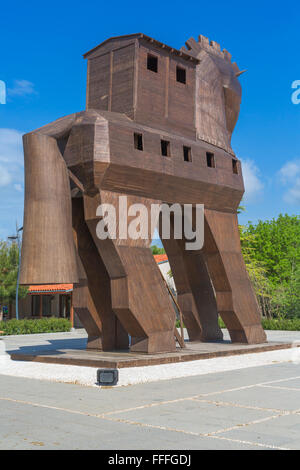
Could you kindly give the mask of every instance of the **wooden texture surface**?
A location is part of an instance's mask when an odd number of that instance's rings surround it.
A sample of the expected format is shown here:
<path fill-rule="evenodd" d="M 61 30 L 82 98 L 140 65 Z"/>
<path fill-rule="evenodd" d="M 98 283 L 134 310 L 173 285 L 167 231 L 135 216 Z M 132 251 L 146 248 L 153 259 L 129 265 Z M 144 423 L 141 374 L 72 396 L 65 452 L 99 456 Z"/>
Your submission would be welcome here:
<path fill-rule="evenodd" d="M 59 364 L 75 365 L 87 367 L 108 368 L 116 368 L 141 367 L 165 364 L 171 364 L 216 358 L 221 357 L 228 357 L 238 355 L 280 350 L 289 349 L 296 347 L 293 343 L 282 343 L 270 342 L 267 344 L 258 344 L 254 345 L 242 344 L 232 344 L 227 342 L 199 343 L 192 342 L 186 344 L 186 349 L 178 349 L 172 353 L 154 354 L 134 353 L 127 350 L 114 352 L 105 352 L 64 349 L 53 351 L 45 351 L 41 354 L 37 354 L 11 353 L 11 359 L 18 361 L 28 361 Z"/>
<path fill-rule="evenodd" d="M 88 61 L 87 88 L 87 110 L 64 117 L 25 136 L 24 140 L 25 156 L 26 190 L 21 280 L 23 284 L 66 282 L 79 283 L 74 293 L 74 307 L 88 333 L 88 347 L 107 350 L 125 348 L 131 335 L 131 351 L 154 353 L 175 351 L 174 329 L 175 315 L 173 307 L 149 248 L 152 234 L 148 240 L 117 237 L 100 240 L 95 230 L 101 218 L 96 213 L 100 203 L 112 203 L 118 215 L 119 197 L 128 195 L 128 204 L 140 203 L 149 208 L 154 203 L 205 204 L 205 240 L 203 248 L 197 251 L 186 251 L 184 238 L 163 240 L 169 259 L 178 293 L 178 299 L 190 337 L 193 341 L 213 341 L 223 338 L 217 320 L 220 313 L 228 328 L 233 342 L 260 343 L 265 341 L 257 304 L 241 253 L 236 212 L 244 192 L 241 164 L 231 148 L 231 136 L 238 118 L 241 100 L 240 69 L 231 60 L 231 55 L 216 43 L 200 35 L 197 41 L 191 38 L 180 51 L 139 33 L 110 39 L 85 54 Z"/>
<path fill-rule="evenodd" d="M 218 325 L 218 313 L 216 301 L 211 280 L 201 251 L 186 251 L 185 248 L 186 239 L 178 240 L 173 236 L 169 239 L 164 239 L 163 242 L 169 261 L 177 292 L 178 303 L 182 311 L 184 323 L 187 329 L 190 341 L 209 341 L 220 340 L 224 337 Z M 174 233 L 174 216 L 171 220 L 172 236 Z M 162 227 L 160 222 L 160 236 L 162 232 Z"/>
<path fill-rule="evenodd" d="M 112 308 L 110 280 L 106 269 L 84 219 L 84 211 L 82 198 L 73 198 L 73 221 L 74 235 L 79 257 L 79 266 L 81 274 L 80 285 L 74 290 L 74 308 L 80 319 L 88 334 L 88 349 L 94 349 L 110 350 L 117 349 L 124 349 L 128 348 L 128 335 L 115 315 Z"/>
<path fill-rule="evenodd" d="M 204 254 L 208 268 L 216 293 L 217 308 L 228 329 L 233 342 L 261 343 L 266 341 L 266 336 L 261 326 L 261 319 L 256 298 L 248 276 L 241 251 L 238 224 L 236 214 L 224 213 L 220 213 L 215 211 L 205 210 L 205 239 Z"/>
<path fill-rule="evenodd" d="M 71 196 L 69 188 L 69 180 L 66 165 L 61 155 L 55 138 L 38 133 L 34 133 L 24 136 L 25 166 L 25 205 L 21 271 L 20 276 L 20 282 L 27 285 L 42 284 L 77 283 L 78 279 L 76 256 L 73 240 L 72 229 Z"/>
<path fill-rule="evenodd" d="M 111 281 L 111 305 L 114 312 L 131 336 L 131 351 L 161 352 L 175 350 L 174 328 L 175 320 L 175 312 L 160 275 L 150 249 L 151 236 L 146 240 L 141 239 L 135 240 L 121 238 L 101 240 L 96 236 L 96 226 L 99 220 L 96 216 L 96 210 L 100 203 L 105 204 L 112 204 L 117 210 L 117 220 L 119 220 L 118 207 L 118 194 L 105 191 L 101 191 L 95 197 L 84 196 L 85 219 L 91 235 L 104 263 Z M 142 203 L 150 207 L 152 200 L 131 196 L 127 204 Z M 151 289 L 145 287 L 151 285 Z"/>

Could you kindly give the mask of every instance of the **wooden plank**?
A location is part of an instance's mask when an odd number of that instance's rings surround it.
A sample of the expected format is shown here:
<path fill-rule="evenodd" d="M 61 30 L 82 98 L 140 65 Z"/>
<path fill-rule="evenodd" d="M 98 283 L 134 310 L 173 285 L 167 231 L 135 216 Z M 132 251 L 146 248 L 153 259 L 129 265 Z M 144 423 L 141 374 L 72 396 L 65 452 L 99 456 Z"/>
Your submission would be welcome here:
<path fill-rule="evenodd" d="M 70 169 L 68 169 L 68 173 L 70 178 L 79 190 L 83 193 L 84 191 L 84 187 L 82 183 L 80 181 L 73 173 Z"/>
<path fill-rule="evenodd" d="M 173 293 L 164 277 L 158 266 L 158 268 L 161 276 L 168 291 L 168 292 L 172 299 L 179 312 L 180 318 L 180 326 L 181 334 L 179 334 L 177 330 L 176 323 L 175 324 L 174 329 L 174 333 L 177 340 L 181 348 L 185 348 L 184 336 L 183 323 L 182 311 Z"/>
<path fill-rule="evenodd" d="M 14 353 L 11 354 L 11 359 L 17 361 L 26 361 L 73 365 L 78 365 L 87 367 L 108 368 L 116 368 L 120 369 L 130 367 L 142 367 L 154 365 L 171 364 L 209 359 L 221 357 L 228 357 L 247 354 L 253 354 L 263 352 L 291 349 L 295 346 L 291 343 L 273 343 L 257 345 L 236 345 L 235 349 L 233 345 L 227 344 L 224 348 L 219 348 L 220 344 L 217 343 L 213 345 L 213 349 L 205 349 L 205 347 L 200 350 L 188 348 L 179 350 L 173 353 L 155 354 L 133 354 L 123 352 L 116 356 L 114 353 L 105 353 L 99 352 L 95 353 L 83 350 L 59 350 L 56 355 L 54 351 L 45 352 L 41 355 Z"/>

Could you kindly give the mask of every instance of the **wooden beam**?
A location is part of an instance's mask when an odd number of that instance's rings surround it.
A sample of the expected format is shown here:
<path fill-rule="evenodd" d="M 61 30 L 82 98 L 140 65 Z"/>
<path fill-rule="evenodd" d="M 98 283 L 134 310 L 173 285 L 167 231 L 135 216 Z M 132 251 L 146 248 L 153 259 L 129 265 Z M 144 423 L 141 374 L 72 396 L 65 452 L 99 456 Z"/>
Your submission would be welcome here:
<path fill-rule="evenodd" d="M 176 327 L 176 324 L 175 326 L 174 333 L 175 337 L 179 344 L 182 349 L 186 348 L 186 346 L 184 342 L 184 340 L 179 333 Z"/>
<path fill-rule="evenodd" d="M 83 185 L 78 178 L 74 175 L 72 171 L 68 169 L 68 173 L 70 178 L 80 191 L 84 192 L 84 187 Z"/>
<path fill-rule="evenodd" d="M 165 279 L 159 267 L 158 268 L 160 273 L 166 287 L 170 295 L 179 312 L 180 319 L 180 323 L 181 335 L 179 333 L 176 327 L 176 322 L 175 325 L 174 330 L 174 334 L 181 348 L 186 348 L 185 341 L 184 343 L 184 338 L 183 321 L 182 312 L 178 303 L 173 293 Z"/>

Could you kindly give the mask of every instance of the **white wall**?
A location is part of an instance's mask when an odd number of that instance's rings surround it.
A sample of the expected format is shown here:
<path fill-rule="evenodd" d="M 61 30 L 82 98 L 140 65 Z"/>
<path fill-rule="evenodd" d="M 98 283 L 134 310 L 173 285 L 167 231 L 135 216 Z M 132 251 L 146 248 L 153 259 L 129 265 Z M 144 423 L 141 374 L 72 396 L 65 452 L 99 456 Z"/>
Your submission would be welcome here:
<path fill-rule="evenodd" d="M 171 268 L 170 269 L 169 261 L 164 261 L 160 263 L 159 262 L 158 266 L 166 281 L 171 289 L 176 292 L 176 289 L 173 277 L 170 277 L 168 274 Z"/>

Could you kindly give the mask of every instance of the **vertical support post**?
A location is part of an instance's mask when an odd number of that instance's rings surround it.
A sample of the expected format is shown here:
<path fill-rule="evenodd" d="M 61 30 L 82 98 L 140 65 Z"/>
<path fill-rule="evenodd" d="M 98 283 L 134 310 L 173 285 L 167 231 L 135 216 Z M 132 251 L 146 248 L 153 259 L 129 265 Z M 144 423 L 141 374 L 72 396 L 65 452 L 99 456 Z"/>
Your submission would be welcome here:
<path fill-rule="evenodd" d="M 40 298 L 39 309 L 39 317 L 42 318 L 43 302 L 43 296 L 44 295 L 40 294 Z"/>
<path fill-rule="evenodd" d="M 19 292 L 20 274 L 21 256 L 21 245 L 19 235 L 19 231 L 23 229 L 22 228 L 20 229 L 19 230 L 17 226 L 17 233 L 18 251 L 18 271 L 17 276 L 16 295 L 16 318 L 18 321 L 19 317 L 19 302 L 18 298 Z"/>
<path fill-rule="evenodd" d="M 66 319 L 67 317 L 68 309 L 67 296 L 65 293 L 64 298 L 64 315 Z"/>
<path fill-rule="evenodd" d="M 71 328 L 74 328 L 74 316 L 73 299 L 73 292 L 71 292 L 70 295 L 70 316 Z"/>

